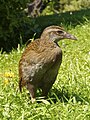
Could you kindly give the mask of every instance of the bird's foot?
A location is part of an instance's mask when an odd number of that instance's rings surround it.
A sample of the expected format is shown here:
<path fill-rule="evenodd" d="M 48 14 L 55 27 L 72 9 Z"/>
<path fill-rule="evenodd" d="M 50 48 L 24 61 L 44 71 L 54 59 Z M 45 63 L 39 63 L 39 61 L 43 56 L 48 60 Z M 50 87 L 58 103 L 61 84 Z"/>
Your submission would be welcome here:
<path fill-rule="evenodd" d="M 35 103 L 36 99 L 35 98 L 31 98 L 31 102 L 34 103 Z"/>

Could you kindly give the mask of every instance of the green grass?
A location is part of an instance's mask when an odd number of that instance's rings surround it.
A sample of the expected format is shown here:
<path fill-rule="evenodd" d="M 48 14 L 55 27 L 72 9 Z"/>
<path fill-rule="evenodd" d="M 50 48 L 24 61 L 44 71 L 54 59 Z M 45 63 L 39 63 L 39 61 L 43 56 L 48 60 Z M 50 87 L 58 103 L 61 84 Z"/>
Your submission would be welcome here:
<path fill-rule="evenodd" d="M 60 45 L 63 51 L 63 60 L 58 74 L 57 79 L 50 92 L 49 92 L 47 105 L 41 102 L 42 103 L 36 103 L 32 104 L 29 98 L 28 93 L 26 89 L 24 89 L 22 95 L 20 93 L 18 87 L 18 63 L 23 49 L 11 50 L 13 51 L 8 54 L 6 53 L 0 54 L 0 120 L 56 120 L 90 120 L 90 22 L 80 25 L 78 25 L 74 28 L 69 29 L 69 33 L 70 32 L 76 36 L 77 36 L 78 40 L 79 41 L 64 40 L 59 42 Z M 38 92 L 37 97 L 38 98 L 39 97 L 39 93 Z"/>

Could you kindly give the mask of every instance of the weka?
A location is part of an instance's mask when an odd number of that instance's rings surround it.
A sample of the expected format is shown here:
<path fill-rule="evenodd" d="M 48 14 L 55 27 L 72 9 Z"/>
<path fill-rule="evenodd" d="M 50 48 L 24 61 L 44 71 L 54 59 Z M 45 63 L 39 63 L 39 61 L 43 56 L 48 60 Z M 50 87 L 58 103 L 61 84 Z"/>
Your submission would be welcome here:
<path fill-rule="evenodd" d="M 76 40 L 76 37 L 68 33 L 61 28 L 62 27 L 56 26 L 50 26 L 46 28 L 45 28 L 43 32 L 42 33 L 40 38 L 28 44 L 24 52 L 23 53 L 19 63 L 19 76 L 20 80 L 19 81 L 19 87 L 21 92 L 23 86 L 27 86 L 25 87 L 29 90 L 31 97 L 31 101 L 34 102 L 35 100 L 35 95 L 38 88 L 40 88 L 42 91 L 42 96 L 47 96 L 48 93 L 54 83 L 56 79 L 57 73 L 58 75 L 58 70 L 62 61 L 62 51 L 58 44 L 57 44 L 59 40 L 64 39 L 69 39 Z"/>

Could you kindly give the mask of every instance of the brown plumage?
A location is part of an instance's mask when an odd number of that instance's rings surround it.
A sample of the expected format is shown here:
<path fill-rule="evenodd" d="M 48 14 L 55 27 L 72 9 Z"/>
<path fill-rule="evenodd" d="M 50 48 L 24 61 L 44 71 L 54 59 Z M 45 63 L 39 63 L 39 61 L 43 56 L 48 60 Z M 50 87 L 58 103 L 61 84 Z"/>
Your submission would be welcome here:
<path fill-rule="evenodd" d="M 57 73 L 58 75 L 58 70 L 62 61 L 62 51 L 60 47 L 58 46 L 57 42 L 60 40 L 65 38 L 70 39 L 76 40 L 76 37 L 64 31 L 61 27 L 57 26 L 50 26 L 46 28 L 45 28 L 40 38 L 28 44 L 28 45 L 23 53 L 19 63 L 19 76 L 20 80 L 19 81 L 19 87 L 21 92 L 23 86 L 26 86 L 30 93 L 32 102 L 34 102 L 35 98 L 35 95 L 38 88 L 41 88 L 42 90 L 42 96 L 47 96 L 48 93 L 56 79 Z"/>

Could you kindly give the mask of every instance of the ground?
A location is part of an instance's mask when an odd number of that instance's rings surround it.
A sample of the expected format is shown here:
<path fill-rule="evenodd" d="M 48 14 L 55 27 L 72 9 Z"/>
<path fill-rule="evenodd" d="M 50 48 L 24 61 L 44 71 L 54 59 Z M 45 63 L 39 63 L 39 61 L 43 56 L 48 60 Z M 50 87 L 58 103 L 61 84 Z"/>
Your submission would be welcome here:
<path fill-rule="evenodd" d="M 6 53 L 0 54 L 0 119 L 3 120 L 56 120 L 90 120 L 90 23 L 88 20 L 82 24 L 78 25 L 74 27 L 70 26 L 70 28 L 68 25 L 68 31 L 77 37 L 78 39 L 77 41 L 65 40 L 59 42 L 60 47 L 62 48 L 63 54 L 63 60 L 58 74 L 57 79 L 50 92 L 49 93 L 47 100 L 43 102 L 37 102 L 32 104 L 29 98 L 28 92 L 24 87 L 22 95 L 19 91 L 18 84 L 19 79 L 18 76 L 18 63 L 22 53 L 25 47 L 20 48 L 18 44 L 18 46 L 17 50 L 13 50 L 9 53 L 8 54 Z M 37 96 L 37 100 L 41 100 L 42 101 L 39 97 L 39 92 L 38 90 Z"/>

